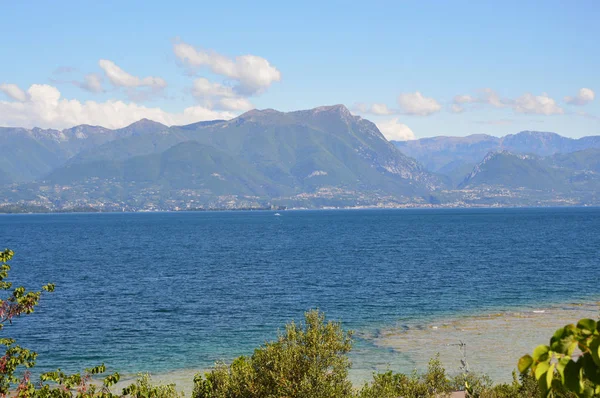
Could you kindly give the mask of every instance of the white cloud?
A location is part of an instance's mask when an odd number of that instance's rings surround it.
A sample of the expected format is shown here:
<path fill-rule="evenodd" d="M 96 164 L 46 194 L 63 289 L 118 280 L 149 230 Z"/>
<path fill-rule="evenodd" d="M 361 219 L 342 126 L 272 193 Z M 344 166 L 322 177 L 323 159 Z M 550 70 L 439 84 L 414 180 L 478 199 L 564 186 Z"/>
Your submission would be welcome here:
<path fill-rule="evenodd" d="M 196 97 L 201 98 L 210 97 L 208 98 L 221 97 L 232 98 L 238 96 L 231 87 L 225 86 L 219 83 L 214 83 L 205 78 L 196 78 L 193 83 L 192 94 Z"/>
<path fill-rule="evenodd" d="M 388 108 L 386 104 L 378 103 L 376 103 L 371 106 L 371 113 L 375 114 L 376 115 L 389 115 L 393 113 L 393 111 Z"/>
<path fill-rule="evenodd" d="M 491 105 L 498 108 L 506 107 L 505 101 L 501 99 L 499 95 L 491 88 L 485 88 L 478 91 L 478 95 L 476 96 L 468 95 L 470 94 L 456 95 L 453 99 L 453 105 L 451 106 L 451 110 L 456 113 L 461 113 L 466 109 L 463 105 L 468 104 L 486 104 Z"/>
<path fill-rule="evenodd" d="M 565 102 L 572 105 L 585 105 L 594 100 L 595 98 L 595 93 L 592 89 L 586 88 L 581 88 L 577 94 L 577 95 L 573 97 L 569 96 L 564 97 Z"/>
<path fill-rule="evenodd" d="M 249 110 L 255 108 L 248 99 L 238 95 L 232 88 L 218 83 L 211 82 L 205 78 L 198 78 L 194 80 L 192 93 L 198 100 L 203 101 L 204 105 L 209 108 L 232 110 Z"/>
<path fill-rule="evenodd" d="M 91 92 L 98 93 L 104 91 L 102 85 L 102 78 L 96 74 L 92 73 L 86 75 L 83 83 L 75 82 L 77 86 L 83 89 Z"/>
<path fill-rule="evenodd" d="M 246 98 L 236 97 L 238 98 L 223 98 L 219 100 L 214 108 L 219 109 L 235 111 L 246 111 L 254 109 L 254 105 Z"/>
<path fill-rule="evenodd" d="M 114 100 L 103 102 L 88 101 L 83 102 L 61 98 L 61 94 L 58 89 L 52 86 L 34 84 L 28 89 L 26 101 L 0 101 L 0 126 L 6 126 L 56 128 L 65 128 L 80 124 L 99 125 L 110 128 L 119 128 L 130 124 L 143 118 L 147 118 L 168 125 L 175 125 L 186 124 L 204 120 L 228 119 L 236 116 L 233 112 L 219 112 L 200 106 L 189 107 L 178 113 L 167 112 L 157 107 L 150 108 L 131 102 L 127 103 L 122 101 Z"/>
<path fill-rule="evenodd" d="M 159 77 L 152 77 L 152 76 L 141 78 L 127 73 L 113 62 L 109 60 L 100 59 L 99 65 L 103 70 L 107 77 L 114 86 L 131 88 L 138 87 L 165 88 L 167 84 L 165 80 Z"/>
<path fill-rule="evenodd" d="M 441 105 L 433 98 L 424 97 L 418 90 L 414 93 L 404 93 L 399 95 L 398 99 L 398 103 L 405 114 L 413 115 L 426 116 L 437 112 L 441 109 Z"/>
<path fill-rule="evenodd" d="M 394 110 L 389 109 L 387 105 L 382 103 L 367 104 L 365 103 L 356 103 L 352 108 L 353 111 L 360 113 L 366 113 L 376 115 L 390 115 L 396 113 Z"/>
<path fill-rule="evenodd" d="M 512 106 L 515 111 L 519 113 L 551 115 L 558 114 L 563 114 L 564 110 L 557 105 L 555 99 L 550 98 L 545 92 L 538 96 L 535 96 L 530 93 L 525 93 L 512 102 Z"/>
<path fill-rule="evenodd" d="M 207 67 L 214 73 L 237 81 L 238 85 L 234 88 L 239 94 L 246 95 L 250 95 L 262 92 L 274 82 L 280 81 L 281 77 L 280 71 L 269 63 L 266 59 L 253 55 L 244 55 L 231 58 L 212 51 L 200 50 L 184 42 L 179 42 L 174 45 L 174 52 L 178 59 L 186 65 L 194 68 L 203 67 Z"/>
<path fill-rule="evenodd" d="M 502 99 L 497 92 L 490 88 L 485 88 L 478 91 L 477 96 L 465 95 L 458 95 L 454 97 L 453 102 L 450 108 L 454 113 L 459 113 L 465 110 L 464 104 L 481 104 L 490 105 L 497 108 L 502 108 L 509 107 L 518 113 L 552 115 L 565 113 L 563 109 L 557 105 L 556 101 L 550 97 L 546 93 L 536 96 L 530 93 L 526 93 L 515 99 Z"/>
<path fill-rule="evenodd" d="M 3 83 L 5 84 L 0 84 L 0 91 L 4 92 L 6 95 L 15 100 L 20 101 L 26 101 L 27 99 L 27 94 L 20 88 L 17 85 L 13 84 L 9 84 Z"/>
<path fill-rule="evenodd" d="M 506 104 L 494 90 L 490 88 L 485 88 L 480 91 L 481 95 L 479 98 L 479 102 L 485 103 L 491 105 L 495 107 L 500 108 L 504 107 Z"/>
<path fill-rule="evenodd" d="M 409 140 L 413 140 L 416 138 L 414 133 L 409 127 L 404 124 L 398 122 L 398 117 L 390 120 L 376 124 L 383 135 L 389 140 L 404 141 Z"/>

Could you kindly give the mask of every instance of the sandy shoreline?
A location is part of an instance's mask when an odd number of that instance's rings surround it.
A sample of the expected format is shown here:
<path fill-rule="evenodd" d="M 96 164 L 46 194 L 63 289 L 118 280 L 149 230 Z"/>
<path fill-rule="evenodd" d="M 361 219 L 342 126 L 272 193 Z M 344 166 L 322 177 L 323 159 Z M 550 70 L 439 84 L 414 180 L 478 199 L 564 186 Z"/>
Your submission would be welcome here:
<path fill-rule="evenodd" d="M 356 362 L 362 355 L 369 357 L 368 348 L 354 358 L 354 366 L 350 373 L 349 377 L 356 386 L 361 386 L 365 381 L 369 381 L 373 372 L 378 371 L 392 370 L 396 372 L 409 373 L 415 369 L 424 370 L 430 358 L 439 353 L 441 360 L 449 374 L 458 374 L 462 353 L 457 344 L 463 341 L 466 345 L 467 358 L 471 371 L 488 374 L 495 382 L 510 382 L 519 357 L 532 351 L 535 346 L 547 343 L 549 339 L 556 329 L 569 323 L 575 323 L 582 318 L 598 318 L 600 314 L 600 302 L 591 300 L 580 304 L 568 303 L 549 305 L 538 308 L 523 308 L 434 320 L 427 323 L 417 323 L 381 329 L 376 335 L 357 335 L 375 347 L 388 353 L 383 357 L 377 357 L 367 363 Z M 178 390 L 190 394 L 193 388 L 193 378 L 196 373 L 206 371 L 206 369 L 186 369 L 152 374 L 153 383 L 175 383 Z M 124 375 L 116 388 L 120 389 L 135 380 L 135 375 Z"/>
<path fill-rule="evenodd" d="M 579 304 L 568 303 L 551 305 L 539 308 L 528 308 L 447 319 L 442 319 L 414 328 L 391 328 L 380 331 L 379 335 L 373 338 L 373 343 L 379 347 L 390 349 L 409 358 L 411 363 L 415 364 L 417 369 L 424 369 L 429 359 L 438 353 L 448 372 L 458 373 L 463 355 L 458 345 L 462 340 L 466 345 L 466 357 L 471 371 L 488 374 L 495 382 L 510 382 L 518 360 L 523 355 L 529 353 L 539 344 L 547 344 L 556 329 L 570 323 L 576 323 L 579 319 L 586 318 L 598 319 L 600 312 L 600 303 L 592 301 Z M 408 369 L 398 369 L 404 373 Z"/>

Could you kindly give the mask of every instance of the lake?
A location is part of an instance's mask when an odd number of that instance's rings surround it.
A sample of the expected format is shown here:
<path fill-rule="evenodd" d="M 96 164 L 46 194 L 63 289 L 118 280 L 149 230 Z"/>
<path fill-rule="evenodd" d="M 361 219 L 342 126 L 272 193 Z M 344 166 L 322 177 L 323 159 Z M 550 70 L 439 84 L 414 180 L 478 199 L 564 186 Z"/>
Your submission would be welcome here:
<path fill-rule="evenodd" d="M 10 215 L 0 215 L 0 246 L 15 250 L 10 279 L 33 289 L 47 282 L 56 282 L 56 292 L 44 297 L 37 313 L 17 320 L 2 333 L 17 338 L 20 344 L 39 352 L 38 364 L 43 371 L 58 368 L 72 372 L 101 363 L 126 374 L 147 371 L 161 374 L 206 369 L 219 360 L 230 360 L 273 338 L 287 321 L 301 319 L 305 310 L 318 308 L 356 333 L 353 379 L 361 382 L 374 370 L 392 369 L 406 372 L 423 366 L 431 353 L 443 351 L 462 335 L 456 333 L 483 318 L 505 323 L 531 313 L 542 319 L 522 323 L 531 342 L 545 343 L 550 334 L 532 334 L 534 322 L 543 322 L 550 331 L 562 325 L 557 321 L 584 313 L 599 314 L 596 302 L 600 297 L 600 208 L 562 208 L 558 209 L 516 209 L 283 211 L 279 217 L 272 212 L 205 212 L 171 213 Z M 487 323 L 480 333 L 469 335 L 468 346 L 481 347 L 477 336 L 498 329 Z M 512 369 L 484 368 L 480 369 L 506 380 Z M 448 330 L 443 343 L 431 331 L 443 326 Z M 494 338 L 512 341 L 517 336 L 500 334 Z"/>

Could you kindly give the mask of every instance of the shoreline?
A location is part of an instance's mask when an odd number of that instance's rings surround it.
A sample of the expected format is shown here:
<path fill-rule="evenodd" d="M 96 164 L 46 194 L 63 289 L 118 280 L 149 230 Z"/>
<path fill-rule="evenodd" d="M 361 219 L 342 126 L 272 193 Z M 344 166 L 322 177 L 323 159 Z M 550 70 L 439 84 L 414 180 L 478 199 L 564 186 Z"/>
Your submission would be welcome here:
<path fill-rule="evenodd" d="M 313 211 L 344 211 L 367 210 L 468 210 L 472 209 L 483 210 L 516 209 L 599 209 L 600 205 L 555 205 L 541 206 L 519 205 L 474 205 L 470 206 L 430 205 L 411 204 L 404 206 L 365 206 L 343 207 L 314 207 L 284 208 L 213 208 L 204 209 L 162 210 L 129 210 L 123 211 L 111 210 L 89 209 L 82 211 L 76 209 L 72 210 L 28 211 L 23 211 L 3 212 L 0 206 L 0 216 L 15 215 L 43 215 L 66 214 L 80 214 L 84 215 L 101 214 L 161 214 L 194 213 L 225 213 L 230 212 L 235 213 L 240 212 L 244 213 L 251 212 L 277 212 L 281 211 L 286 212 Z"/>
<path fill-rule="evenodd" d="M 579 302 L 567 301 L 556 303 L 546 303 L 536 306 L 531 305 L 480 311 L 476 313 L 436 317 L 383 327 L 375 333 L 358 330 L 356 342 L 366 342 L 370 347 L 358 343 L 349 355 L 354 365 L 349 372 L 349 379 L 357 389 L 366 382 L 371 381 L 373 373 L 391 370 L 396 373 L 410 374 L 415 370 L 421 372 L 426 370 L 428 361 L 438 353 L 449 377 L 460 373 L 460 361 L 463 357 L 458 344 L 462 341 L 466 343 L 466 356 L 471 372 L 489 375 L 494 383 L 510 383 L 518 360 L 524 354 L 531 353 L 537 345 L 547 343 L 555 330 L 569 323 L 575 323 L 582 318 L 598 318 L 600 314 L 600 296 L 595 294 Z M 153 383 L 176 383 L 176 390 L 191 394 L 194 374 L 208 372 L 210 368 L 180 369 L 150 373 Z M 136 374 L 124 373 L 116 388 L 122 388 L 135 380 Z M 239 353 L 239 355 L 248 355 L 251 353 Z"/>
<path fill-rule="evenodd" d="M 427 362 L 438 353 L 448 374 L 458 373 L 463 355 L 458 345 L 463 341 L 466 345 L 466 359 L 472 372 L 489 375 L 495 383 L 512 382 L 512 371 L 516 369 L 518 360 L 522 355 L 531 353 L 535 347 L 541 344 L 547 344 L 554 332 L 559 328 L 583 318 L 599 319 L 600 311 L 600 297 L 596 295 L 577 303 L 570 301 L 533 306 L 527 305 L 496 311 L 487 311 L 475 314 L 452 317 L 442 317 L 418 324 L 391 327 L 380 331 L 371 341 L 377 347 L 390 350 L 397 355 L 404 355 L 419 369 L 426 369 Z M 411 369 L 401 368 L 396 370 L 405 373 Z"/>

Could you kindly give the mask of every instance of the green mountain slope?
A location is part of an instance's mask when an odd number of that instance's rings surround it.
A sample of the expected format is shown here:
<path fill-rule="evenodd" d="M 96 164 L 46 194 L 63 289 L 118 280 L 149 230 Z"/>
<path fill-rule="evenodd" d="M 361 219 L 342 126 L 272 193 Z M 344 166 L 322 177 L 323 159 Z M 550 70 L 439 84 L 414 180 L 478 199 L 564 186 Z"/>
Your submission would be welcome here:
<path fill-rule="evenodd" d="M 105 180 L 120 178 L 124 182 L 142 182 L 141 176 L 148 170 L 157 170 L 156 159 L 161 159 L 161 171 L 147 180 L 166 189 L 181 189 L 205 187 L 210 194 L 262 195 L 267 197 L 314 192 L 325 187 L 360 192 L 378 192 L 389 195 L 424 195 L 443 183 L 440 179 L 424 170 L 416 161 L 405 156 L 386 140 L 373 123 L 352 115 L 344 106 L 330 106 L 304 111 L 285 113 L 272 110 L 250 111 L 233 120 L 173 127 L 166 131 L 130 136 L 108 142 L 92 150 L 84 152 L 70 160 L 65 167 L 56 170 L 44 180 L 72 184 L 95 178 Z M 187 153 L 183 150 L 193 144 L 194 152 Z M 145 164 L 151 159 L 155 159 L 153 164 Z"/>
<path fill-rule="evenodd" d="M 565 173 L 547 166 L 538 156 L 528 155 L 513 154 L 506 151 L 491 153 L 480 162 L 460 185 L 461 188 L 469 188 L 485 186 L 494 186 L 514 189 L 523 188 L 542 190 L 562 189 L 565 182 Z"/>
<path fill-rule="evenodd" d="M 595 195 L 600 187 L 600 149 L 589 149 L 566 154 L 560 154 L 544 157 L 529 155 L 515 154 L 505 151 L 490 153 L 480 162 L 459 186 L 464 189 L 469 189 L 487 187 L 499 187 L 511 189 L 525 189 L 569 193 L 586 191 Z"/>
<path fill-rule="evenodd" d="M 48 142 L 37 140 L 28 130 L 22 129 L 16 129 L 0 128 L 0 147 L 4 148 L 0 160 L 0 169 L 4 175 L 4 180 L 12 182 L 24 182 L 33 180 L 49 172 L 66 160 L 66 155 L 55 142 Z"/>
<path fill-rule="evenodd" d="M 144 155 L 121 161 L 100 160 L 81 164 L 71 164 L 55 171 L 45 178 L 47 183 L 65 185 L 71 185 L 83 182 L 91 182 L 99 185 L 103 183 L 136 183 L 140 188 L 153 187 L 157 189 L 198 189 L 206 191 L 206 195 L 267 195 L 270 188 L 268 182 L 254 171 L 252 167 L 214 148 L 192 141 L 178 144 L 160 154 Z"/>
<path fill-rule="evenodd" d="M 167 126 L 145 119 L 139 121 L 121 129 L 113 130 L 98 126 L 82 125 L 63 130 L 45 129 L 36 128 L 30 129 L 0 127 L 0 146 L 8 149 L 0 160 L 0 168 L 11 181 L 20 182 L 26 182 L 35 180 L 46 175 L 56 168 L 63 165 L 72 157 L 100 146 L 113 140 L 133 136 L 156 133 L 167 130 Z"/>

